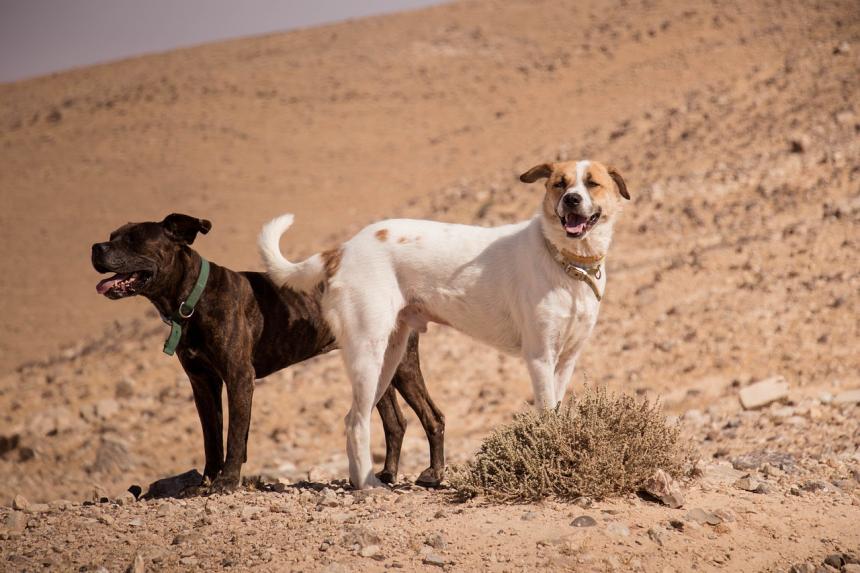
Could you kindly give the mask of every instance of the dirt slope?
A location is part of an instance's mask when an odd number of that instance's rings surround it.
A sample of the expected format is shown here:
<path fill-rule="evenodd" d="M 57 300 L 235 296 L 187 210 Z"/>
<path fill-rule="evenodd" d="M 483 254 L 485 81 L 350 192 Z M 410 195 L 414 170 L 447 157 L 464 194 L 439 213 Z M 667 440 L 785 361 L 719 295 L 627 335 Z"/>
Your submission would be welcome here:
<path fill-rule="evenodd" d="M 860 187 L 860 20 L 851 2 L 818 8 L 801 4 L 543 3 L 475 2 L 290 34 L 209 46 L 3 87 L 3 196 L 14 207 L 3 212 L 4 360 L 41 359 L 0 379 L 1 434 L 18 442 L 0 458 L 0 499 L 75 500 L 1 514 L 8 527 L 0 550 L 10 569 L 104 567 L 122 571 L 136 556 L 154 569 L 325 570 L 444 567 L 450 570 L 671 570 L 786 571 L 790 565 L 860 548 L 860 408 L 848 392 L 859 387 Z M 511 507 L 453 503 L 447 493 L 411 489 L 367 495 L 337 491 L 346 472 L 342 428 L 349 388 L 336 353 L 310 361 L 258 384 L 247 471 L 294 482 L 312 473 L 315 484 L 217 498 L 82 506 L 96 486 L 112 498 L 132 483 L 140 484 L 202 464 L 199 428 L 188 385 L 176 362 L 159 354 L 164 328 L 145 304 L 109 303 L 95 297 L 85 249 L 93 234 L 125 220 L 157 217 L 174 208 L 212 217 L 216 229 L 198 244 L 204 255 L 233 266 L 257 266 L 252 240 L 261 221 L 285 207 L 298 213 L 299 225 L 284 244 L 293 255 L 335 243 L 374 217 L 402 215 L 490 225 L 530 216 L 541 192 L 516 182 L 517 172 L 552 156 L 604 158 L 626 174 L 634 198 L 621 223 L 609 262 L 609 287 L 598 325 L 572 386 L 588 380 L 647 396 L 660 395 L 701 449 L 705 477 L 688 486 L 686 507 L 674 510 L 636 499 L 613 500 L 588 508 L 556 503 Z M 524 406 L 531 393 L 522 364 L 447 330 L 435 329 L 422 339 L 422 361 L 432 394 L 448 417 L 447 448 L 450 461 L 466 460 L 488 430 Z M 738 389 L 769 376 L 785 376 L 789 398 L 758 411 L 741 410 Z M 406 483 L 426 465 L 426 444 L 412 416 L 403 463 Z M 732 485 L 746 471 L 765 484 L 765 493 L 749 493 Z M 597 518 L 597 527 L 573 528 L 571 520 L 583 513 Z M 10 335 L 32 328 L 41 333 L 36 341 Z M 64 342 L 73 345 L 47 359 L 46 348 Z M 135 316 L 94 337 L 114 317 Z M 701 523 L 693 509 L 710 511 L 713 524 Z M 374 426 L 375 453 L 382 455 L 381 431 Z M 46 120 L 55 105 L 61 121 Z"/>

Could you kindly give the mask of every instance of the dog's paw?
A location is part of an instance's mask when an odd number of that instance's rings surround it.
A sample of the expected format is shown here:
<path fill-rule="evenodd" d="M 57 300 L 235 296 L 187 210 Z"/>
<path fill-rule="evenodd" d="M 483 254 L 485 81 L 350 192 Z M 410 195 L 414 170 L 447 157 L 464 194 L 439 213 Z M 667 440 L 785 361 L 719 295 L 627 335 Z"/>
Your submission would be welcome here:
<path fill-rule="evenodd" d="M 208 490 L 209 494 L 224 494 L 229 493 L 237 489 L 240 481 L 239 476 L 232 476 L 221 474 L 212 483 Z"/>
<path fill-rule="evenodd" d="M 395 483 L 397 478 L 396 474 L 387 470 L 383 470 L 377 473 L 376 472 L 376 477 L 382 482 L 386 484 L 391 484 Z"/>
<path fill-rule="evenodd" d="M 439 488 L 444 477 L 444 468 L 437 471 L 433 467 L 428 467 L 420 474 L 415 483 L 419 486 L 430 488 Z"/>

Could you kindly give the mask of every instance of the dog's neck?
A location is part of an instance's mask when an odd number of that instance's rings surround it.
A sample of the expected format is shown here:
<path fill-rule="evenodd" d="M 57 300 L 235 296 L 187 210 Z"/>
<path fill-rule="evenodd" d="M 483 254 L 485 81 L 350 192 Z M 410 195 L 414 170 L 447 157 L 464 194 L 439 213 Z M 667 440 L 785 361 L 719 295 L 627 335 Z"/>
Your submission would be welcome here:
<path fill-rule="evenodd" d="M 189 248 L 182 248 L 177 252 L 174 264 L 170 265 L 170 270 L 159 278 L 159 282 L 166 286 L 157 293 L 146 296 L 154 305 L 162 317 L 171 317 L 175 315 L 181 302 L 187 298 L 192 290 L 200 272 L 201 257 L 193 250 Z"/>
<path fill-rule="evenodd" d="M 606 257 L 611 243 L 613 231 L 613 223 L 609 222 L 598 225 L 592 228 L 583 239 L 572 239 L 568 237 L 565 231 L 559 224 L 557 220 L 551 221 L 541 212 L 537 216 L 540 220 L 540 227 L 544 237 L 562 254 L 567 254 L 586 259 L 594 259 Z"/>

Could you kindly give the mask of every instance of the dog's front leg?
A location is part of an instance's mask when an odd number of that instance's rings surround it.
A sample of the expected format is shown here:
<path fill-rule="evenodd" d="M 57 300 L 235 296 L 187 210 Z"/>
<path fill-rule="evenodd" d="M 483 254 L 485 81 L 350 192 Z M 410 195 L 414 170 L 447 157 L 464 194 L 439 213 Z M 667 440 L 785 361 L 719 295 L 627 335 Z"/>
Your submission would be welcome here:
<path fill-rule="evenodd" d="M 229 491 L 236 488 L 240 484 L 241 467 L 247 458 L 247 442 L 250 422 L 255 373 L 249 363 L 236 368 L 224 381 L 227 387 L 229 427 L 228 426 L 226 459 L 221 473 L 212 484 L 213 491 Z"/>
<path fill-rule="evenodd" d="M 535 407 L 545 409 L 554 408 L 558 401 L 556 396 L 555 379 L 555 370 L 557 358 L 543 338 L 536 333 L 530 337 L 525 337 L 523 349 L 524 358 L 529 372 L 533 387 Z"/>
<path fill-rule="evenodd" d="M 223 421 L 221 397 L 222 383 L 220 376 L 210 368 L 201 362 L 195 361 L 183 353 L 179 353 L 179 359 L 191 382 L 195 403 L 201 423 L 204 442 L 205 461 L 204 476 L 211 481 L 217 477 L 224 464 L 223 431 Z"/>

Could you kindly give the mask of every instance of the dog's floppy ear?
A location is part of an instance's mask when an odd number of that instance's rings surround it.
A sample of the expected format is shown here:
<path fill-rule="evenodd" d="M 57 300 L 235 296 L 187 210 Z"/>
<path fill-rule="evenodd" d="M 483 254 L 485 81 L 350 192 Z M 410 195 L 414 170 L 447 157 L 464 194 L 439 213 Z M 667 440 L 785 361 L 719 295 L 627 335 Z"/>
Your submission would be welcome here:
<path fill-rule="evenodd" d="M 544 163 L 533 167 L 521 175 L 520 176 L 520 181 L 527 183 L 532 183 L 540 179 L 549 177 L 552 172 L 552 165 L 548 163 Z"/>
<path fill-rule="evenodd" d="M 618 171 L 614 167 L 609 167 L 608 172 L 611 177 L 615 182 L 622 197 L 628 200 L 631 198 L 627 189 L 626 183 Z"/>
<path fill-rule="evenodd" d="M 161 223 L 167 235 L 176 242 L 189 245 L 193 243 L 198 233 L 207 234 L 212 226 L 210 221 L 182 214 L 173 213 L 167 216 Z"/>

